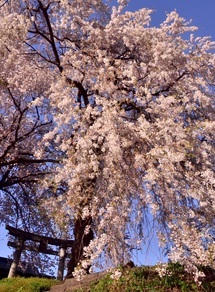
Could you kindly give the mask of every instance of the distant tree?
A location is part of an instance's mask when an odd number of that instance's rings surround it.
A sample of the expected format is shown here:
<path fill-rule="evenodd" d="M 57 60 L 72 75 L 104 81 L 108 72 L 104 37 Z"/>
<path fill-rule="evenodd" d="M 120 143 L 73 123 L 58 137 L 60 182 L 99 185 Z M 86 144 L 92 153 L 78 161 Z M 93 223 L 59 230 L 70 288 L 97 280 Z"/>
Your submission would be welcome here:
<path fill-rule="evenodd" d="M 1 49 L 7 56 L 2 67 L 2 83 L 12 101 L 15 93 L 29 98 L 33 95 L 35 100 L 28 103 L 41 109 L 40 117 L 50 117 L 53 121 L 50 131 L 44 134 L 39 147 L 33 147 L 33 155 L 42 160 L 49 146 L 54 145 L 54 151 L 61 151 L 61 163 L 52 169 L 56 172 L 48 177 L 42 188 L 45 193 L 52 185 L 59 189 L 62 184 L 66 186 L 62 194 L 44 200 L 44 204 L 51 213 L 56 212 L 59 220 L 67 215 L 72 222 L 75 243 L 68 269 L 68 278 L 82 269 L 74 269 L 79 266 L 86 270 L 102 256 L 110 266 L 127 261 L 131 251 L 147 236 L 142 231 L 143 220 L 146 210 L 150 209 L 158 227 L 158 234 L 161 244 L 168 249 L 169 258 L 194 268 L 199 265 L 214 265 L 215 252 L 214 205 L 214 101 L 215 66 L 214 43 L 208 38 L 195 38 L 193 34 L 196 29 L 179 16 L 175 11 L 168 14 L 166 20 L 157 28 L 149 26 L 151 10 L 145 8 L 135 12 L 122 12 L 127 1 L 118 0 L 118 6 L 108 6 L 109 1 L 53 0 L 11 0 L 1 8 Z M 191 32 L 190 40 L 183 39 L 182 34 Z M 26 116 L 31 119 L 37 116 L 32 113 Z M 28 140 L 35 145 L 36 134 L 33 139 Z"/>

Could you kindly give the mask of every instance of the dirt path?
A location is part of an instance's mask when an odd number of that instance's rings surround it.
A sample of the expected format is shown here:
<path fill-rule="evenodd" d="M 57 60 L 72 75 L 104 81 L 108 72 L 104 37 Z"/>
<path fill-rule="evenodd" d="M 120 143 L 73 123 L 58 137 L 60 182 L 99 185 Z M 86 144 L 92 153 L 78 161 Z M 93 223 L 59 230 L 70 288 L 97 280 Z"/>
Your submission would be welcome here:
<path fill-rule="evenodd" d="M 48 291 L 51 292 L 68 292 L 73 291 L 77 289 L 81 288 L 87 291 L 90 291 L 88 290 L 90 286 L 90 285 L 92 282 L 101 278 L 109 272 L 105 271 L 103 272 L 101 272 L 88 275 L 85 276 L 82 281 L 78 281 L 75 279 L 68 279 L 62 284 L 51 287 L 52 288 Z"/>

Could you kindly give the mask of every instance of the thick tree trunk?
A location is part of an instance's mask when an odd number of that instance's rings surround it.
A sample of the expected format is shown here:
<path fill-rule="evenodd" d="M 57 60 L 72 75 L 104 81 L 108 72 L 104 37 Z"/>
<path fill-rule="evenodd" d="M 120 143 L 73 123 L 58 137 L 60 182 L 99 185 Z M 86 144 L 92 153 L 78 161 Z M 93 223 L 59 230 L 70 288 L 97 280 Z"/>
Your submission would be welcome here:
<path fill-rule="evenodd" d="M 68 266 L 67 265 L 68 270 L 66 278 L 72 278 L 75 267 L 77 267 L 81 260 L 85 259 L 84 258 L 83 251 L 84 253 L 84 247 L 88 246 L 90 242 L 94 237 L 94 235 L 92 229 L 90 229 L 89 233 L 85 235 L 85 228 L 90 225 L 90 227 L 92 223 L 92 219 L 89 215 L 89 217 L 82 219 L 81 217 L 75 220 L 74 227 L 74 244 L 72 249 L 71 258 L 69 261 Z M 88 267 L 86 271 L 89 273 L 89 268 L 91 267 Z"/>

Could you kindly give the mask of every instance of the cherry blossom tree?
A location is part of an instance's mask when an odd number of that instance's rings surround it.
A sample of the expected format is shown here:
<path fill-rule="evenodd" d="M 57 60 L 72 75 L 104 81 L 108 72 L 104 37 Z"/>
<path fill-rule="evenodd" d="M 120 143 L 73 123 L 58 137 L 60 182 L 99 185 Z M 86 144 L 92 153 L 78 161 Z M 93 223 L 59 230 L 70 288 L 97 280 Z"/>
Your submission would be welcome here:
<path fill-rule="evenodd" d="M 135 12 L 122 12 L 128 1 L 118 1 L 118 6 L 111 6 L 110 1 L 52 0 L 10 0 L 1 9 L 2 20 L 1 29 L 1 51 L 3 55 L 1 85 L 12 106 L 23 119 L 10 133 L 16 136 L 16 132 L 28 133 L 33 130 L 28 140 L 30 152 L 39 162 L 43 159 L 56 159 L 56 153 L 60 154 L 60 163 L 52 165 L 52 172 L 40 187 L 45 195 L 51 187 L 65 186 L 64 191 L 57 196 L 44 196 L 44 204 L 50 215 L 57 214 L 56 223 L 72 224 L 75 242 L 68 268 L 68 277 L 97 264 L 102 256 L 107 267 L 125 262 L 133 249 L 139 247 L 146 236 L 143 231 L 144 217 L 149 209 L 155 220 L 161 245 L 167 249 L 171 261 L 179 261 L 193 272 L 200 264 L 214 267 L 215 249 L 214 211 L 214 98 L 215 66 L 214 43 L 208 38 L 194 37 L 196 28 L 179 16 L 176 11 L 171 12 L 158 28 L 150 27 L 151 10 L 144 8 Z M 51 119 L 52 124 L 47 131 L 39 133 L 40 125 L 45 127 Z M 19 156 L 18 161 L 27 160 L 32 163 L 30 156 Z M 25 110 L 24 101 L 28 106 L 29 115 L 21 112 Z M 7 125 L 11 129 L 14 120 L 10 114 L 10 121 Z M 183 37 L 183 33 L 190 33 L 190 40 Z M 34 168 L 30 168 L 30 174 L 34 176 Z M 37 136 L 42 137 L 36 146 Z M 16 146 L 10 149 L 19 149 L 17 140 Z M 54 149 L 50 154 L 46 149 Z M 42 161 L 45 169 L 46 161 Z"/>

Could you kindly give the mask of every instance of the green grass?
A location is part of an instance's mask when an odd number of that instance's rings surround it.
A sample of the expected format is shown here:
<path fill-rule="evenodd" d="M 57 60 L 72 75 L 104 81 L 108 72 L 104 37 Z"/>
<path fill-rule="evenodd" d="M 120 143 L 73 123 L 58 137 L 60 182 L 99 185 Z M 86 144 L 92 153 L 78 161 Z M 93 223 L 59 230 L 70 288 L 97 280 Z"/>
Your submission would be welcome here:
<path fill-rule="evenodd" d="M 203 282 L 201 287 L 199 287 L 188 274 L 184 271 L 183 267 L 178 264 L 169 264 L 168 269 L 168 275 L 160 278 L 154 267 L 142 267 L 129 269 L 125 270 L 121 269 L 122 275 L 119 280 L 112 279 L 110 274 L 107 274 L 105 277 L 91 285 L 90 292 L 154 292 L 168 292 L 172 291 L 177 292 L 177 291 L 188 292 L 194 291 L 203 292 L 208 292 L 215 291 L 215 282 Z"/>
<path fill-rule="evenodd" d="M 9 279 L 7 278 L 0 280 L 0 292 L 37 292 L 48 291 L 52 285 L 54 285 L 58 283 L 56 280 L 43 278 L 35 278 L 37 277 L 31 278 L 25 278 L 17 277 L 15 278 L 11 278 Z"/>

